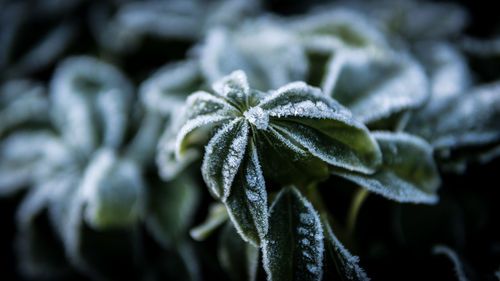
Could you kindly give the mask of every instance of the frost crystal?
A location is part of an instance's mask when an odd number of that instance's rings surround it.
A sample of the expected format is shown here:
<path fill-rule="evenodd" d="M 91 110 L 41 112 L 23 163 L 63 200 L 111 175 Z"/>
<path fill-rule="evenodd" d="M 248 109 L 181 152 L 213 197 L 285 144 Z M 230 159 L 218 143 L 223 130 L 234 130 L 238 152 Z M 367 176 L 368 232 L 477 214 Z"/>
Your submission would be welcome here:
<path fill-rule="evenodd" d="M 269 120 L 269 116 L 267 112 L 265 112 L 262 108 L 258 107 L 253 107 L 243 113 L 247 121 L 254 125 L 257 129 L 262 130 L 266 130 L 268 126 Z"/>

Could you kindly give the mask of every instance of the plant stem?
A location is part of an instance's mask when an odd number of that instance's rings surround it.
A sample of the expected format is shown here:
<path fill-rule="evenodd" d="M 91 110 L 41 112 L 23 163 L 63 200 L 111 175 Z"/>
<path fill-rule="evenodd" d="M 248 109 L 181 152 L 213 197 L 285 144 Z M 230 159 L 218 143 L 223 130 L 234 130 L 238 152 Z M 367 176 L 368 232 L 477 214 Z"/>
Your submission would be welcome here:
<path fill-rule="evenodd" d="M 353 197 L 352 200 L 348 213 L 347 222 L 347 232 L 350 237 L 354 232 L 355 227 L 358 214 L 361 207 L 363 203 L 369 194 L 368 190 L 365 189 L 360 187 L 356 192 Z"/>

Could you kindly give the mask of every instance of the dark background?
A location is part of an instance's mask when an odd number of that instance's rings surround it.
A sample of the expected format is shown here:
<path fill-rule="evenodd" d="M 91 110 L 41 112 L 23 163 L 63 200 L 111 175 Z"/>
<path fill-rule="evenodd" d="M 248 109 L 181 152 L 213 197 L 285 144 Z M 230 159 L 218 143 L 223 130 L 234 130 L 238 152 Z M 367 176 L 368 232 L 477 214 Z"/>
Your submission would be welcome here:
<path fill-rule="evenodd" d="M 361 264 L 373 280 L 455 280 L 452 261 L 441 255 L 432 255 L 432 246 L 438 244 L 446 245 L 456 250 L 463 263 L 470 280 L 495 280 L 493 272 L 500 269 L 500 232 L 497 226 L 500 222 L 500 185 L 498 179 L 500 172 L 500 158 L 485 165 L 471 164 L 463 175 L 443 174 L 443 183 L 439 192 L 441 199 L 438 205 L 430 206 L 396 203 L 375 195 L 370 195 L 360 212 L 355 238 L 349 248 L 361 258 Z M 18 280 L 17 265 L 13 250 L 13 246 L 16 230 L 14 222 L 15 211 L 24 194 L 21 193 L 13 197 L 0 199 L 0 280 Z M 494 1 L 471 1 L 461 0 L 456 2 L 466 7 L 470 15 L 470 23 L 465 32 L 470 35 L 484 38 L 500 34 L 500 17 L 493 5 Z M 271 0 L 266 2 L 267 9 L 284 15 L 301 13 L 312 5 L 328 2 L 319 0 L 300 1 L 280 0 Z M 331 206 L 337 213 L 346 210 L 353 190 L 338 190 L 325 192 L 322 188 L 325 197 L 345 198 L 346 205 Z M 153 67 L 159 67 L 170 59 L 164 53 L 161 59 L 154 57 L 137 59 L 131 58 L 128 67 L 133 70 L 134 63 L 149 63 Z M 45 70 L 34 74 L 36 78 L 46 81 L 53 71 L 53 66 Z M 78 38 L 92 45 L 92 39 L 88 30 L 82 29 Z M 75 15 L 84 14 L 88 6 L 84 3 L 76 10 Z M 73 46 L 68 53 L 83 53 L 81 47 Z M 212 240 L 203 246 L 213 251 Z M 203 268 L 208 281 L 211 269 Z M 160 54 L 158 50 L 152 49 L 151 54 Z M 186 48 L 180 43 L 179 52 Z M 81 281 L 86 279 L 81 276 L 77 276 Z M 202 205 L 199 212 L 205 212 Z"/>

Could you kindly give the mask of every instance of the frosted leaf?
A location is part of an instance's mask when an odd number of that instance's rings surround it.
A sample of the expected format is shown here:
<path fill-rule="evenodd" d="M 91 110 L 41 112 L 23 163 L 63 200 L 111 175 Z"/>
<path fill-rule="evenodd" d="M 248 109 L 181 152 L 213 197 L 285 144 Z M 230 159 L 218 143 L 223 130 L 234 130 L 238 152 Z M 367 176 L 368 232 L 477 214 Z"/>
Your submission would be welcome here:
<path fill-rule="evenodd" d="M 496 143 L 500 140 L 500 82 L 495 82 L 470 89 L 462 94 L 453 96 L 440 100 L 439 110 L 433 110 L 429 112 L 416 113 L 410 121 L 407 127 L 407 130 L 424 138 L 438 151 L 443 150 L 456 149 L 479 146 Z M 442 157 L 446 158 L 445 154 L 441 154 Z"/>
<path fill-rule="evenodd" d="M 270 126 L 266 131 L 258 131 L 254 134 L 255 142 L 259 154 L 264 175 L 282 184 L 305 184 L 313 180 L 321 180 L 327 178 L 328 174 L 328 169 L 326 164 L 321 160 L 313 156 L 304 148 L 296 143 L 295 140 L 289 138 Z"/>
<path fill-rule="evenodd" d="M 247 74 L 253 88 L 261 90 L 266 90 L 270 88 L 276 88 L 282 85 L 293 81 L 306 79 L 308 65 L 305 52 L 293 33 L 277 19 L 265 17 L 256 20 L 248 21 L 233 29 L 219 27 L 210 31 L 205 42 L 200 51 L 200 62 L 202 70 L 208 81 L 216 81 L 236 70 L 242 70 Z"/>
<path fill-rule="evenodd" d="M 192 60 L 182 61 L 183 62 L 170 63 L 156 71 L 153 75 L 141 84 L 140 91 L 141 102 L 149 109 L 166 116 L 176 113 L 178 107 L 184 106 L 185 99 L 188 95 L 198 89 L 202 84 L 198 62 Z"/>
<path fill-rule="evenodd" d="M 133 224 L 143 215 L 144 209 L 143 195 L 144 185 L 139 168 L 135 163 L 128 160 L 118 158 L 112 150 L 102 149 L 95 153 L 93 158 L 83 174 L 81 185 L 83 199 L 86 203 L 84 214 L 84 218 L 89 225 L 97 229 L 107 229 L 115 227 L 127 226 Z"/>
<path fill-rule="evenodd" d="M 332 68 L 328 69 L 324 79 L 328 80 L 328 77 L 332 75 L 336 76 L 336 84 L 332 87 L 328 87 L 329 92 L 324 93 L 335 98 L 338 102 L 347 107 L 352 111 L 354 117 L 364 123 L 368 123 L 376 121 L 380 119 L 389 117 L 396 113 L 422 105 L 428 97 L 427 84 L 427 79 L 424 71 L 420 65 L 411 59 L 402 55 L 392 53 L 381 57 L 373 57 L 363 60 L 346 58 L 339 73 L 336 69 Z M 331 59 L 337 59 L 336 55 Z"/>
<path fill-rule="evenodd" d="M 195 227 L 190 230 L 190 235 L 194 240 L 201 241 L 205 240 L 214 230 L 227 221 L 229 217 L 226 208 L 223 204 L 219 203 L 212 203 L 209 208 L 209 211 L 207 217 L 203 223 Z"/>
<path fill-rule="evenodd" d="M 250 90 L 246 75 L 242 70 L 237 70 L 226 76 L 214 83 L 212 87 L 215 92 L 226 99 L 229 103 L 234 105 L 240 109 L 247 107 L 249 101 L 247 100 Z"/>
<path fill-rule="evenodd" d="M 446 246 L 442 245 L 435 245 L 433 249 L 433 254 L 438 255 L 445 255 L 452 262 L 454 266 L 454 270 L 458 281 L 467 281 L 469 280 L 466 276 L 461 262 L 456 252 L 450 248 Z"/>
<path fill-rule="evenodd" d="M 107 49 L 122 53 L 134 51 L 140 46 L 140 42 L 147 36 L 166 39 L 191 40 L 198 38 L 201 34 L 200 26 L 203 25 L 204 16 L 202 12 L 204 7 L 197 1 L 170 1 L 166 2 L 156 1 L 147 1 L 143 2 L 134 2 L 121 4 L 117 11 L 111 18 L 108 11 L 96 5 L 93 10 L 91 23 L 91 29 L 98 42 Z"/>
<path fill-rule="evenodd" d="M 256 247 L 242 240 L 231 223 L 228 222 L 224 227 L 219 238 L 217 253 L 219 263 L 223 269 L 229 276 L 233 280 L 241 280 L 256 281 L 257 273 L 259 262 L 259 248 Z"/>
<path fill-rule="evenodd" d="M 192 135 L 196 133 L 197 129 L 202 128 L 205 126 L 213 126 L 228 122 L 233 118 L 229 116 L 211 115 L 205 115 L 190 120 L 182 127 L 177 135 L 175 143 L 175 147 L 176 159 L 182 159 L 187 150 L 187 148 L 193 137 Z"/>
<path fill-rule="evenodd" d="M 159 173 L 161 177 L 165 180 L 170 180 L 174 178 L 187 167 L 196 160 L 200 158 L 201 152 L 194 148 L 185 149 L 180 158 L 176 157 L 176 135 L 168 130 L 160 137 L 158 144 L 158 148 L 156 160 L 157 165 L 159 169 Z"/>
<path fill-rule="evenodd" d="M 92 57 L 71 57 L 62 62 L 56 70 L 50 86 L 50 94 L 54 123 L 61 133 L 66 142 L 81 152 L 88 154 L 100 144 L 99 138 L 102 138 L 102 145 L 116 147 L 120 145 L 125 133 L 127 122 L 127 116 L 132 96 L 132 88 L 128 81 L 119 70 L 112 66 L 99 61 Z"/>
<path fill-rule="evenodd" d="M 0 195 L 8 195 L 24 187 L 43 181 L 64 167 L 71 166 L 73 159 L 68 148 L 55 136 L 51 132 L 43 131 L 19 131 L 11 134 L 0 143 Z"/>
<path fill-rule="evenodd" d="M 48 118 L 48 112 L 49 106 L 48 101 L 45 95 L 45 89 L 41 84 L 27 80 L 12 80 L 1 85 L 0 92 L 0 120 L 3 120 L 0 124 L 0 136 L 10 129 L 20 125 L 26 122 L 46 122 Z"/>
<path fill-rule="evenodd" d="M 163 184 L 158 180 L 149 182 L 149 186 L 146 190 L 146 206 L 147 206 L 145 219 L 147 228 L 153 235 L 158 242 L 166 248 L 174 246 L 182 240 L 192 222 L 199 200 L 199 187 L 190 174 L 185 173 L 178 176 L 175 180 L 171 181 L 167 184 Z"/>
<path fill-rule="evenodd" d="M 397 38 L 401 37 L 409 41 L 440 40 L 457 35 L 460 33 L 467 23 L 468 17 L 466 11 L 459 5 L 452 3 L 442 3 L 426 2 L 410 0 L 398 1 L 386 0 L 369 3 L 360 3 L 351 6 L 356 9 L 364 12 L 370 17 L 374 18 L 382 29 L 387 31 L 391 35 Z"/>
<path fill-rule="evenodd" d="M 328 53 L 332 51 L 346 48 L 372 50 L 377 48 L 386 47 L 387 43 L 382 33 L 374 27 L 374 23 L 370 21 L 363 15 L 353 10 L 338 8 L 329 8 L 321 7 L 306 16 L 299 16 L 292 20 L 291 26 L 301 37 L 301 39 L 308 50 L 313 52 Z"/>
<path fill-rule="evenodd" d="M 321 280 L 323 273 L 323 259 L 324 251 L 323 232 L 321 222 L 318 215 L 311 204 L 299 192 L 295 187 L 286 187 L 280 192 L 271 206 L 269 212 L 269 230 L 262 244 L 263 264 L 267 275 L 267 279 L 272 281 L 283 280 Z M 300 220 L 305 217 L 305 223 Z M 300 242 L 305 240 L 309 241 L 306 243 Z"/>
<path fill-rule="evenodd" d="M 359 265 L 359 257 L 352 255 L 343 245 L 334 234 L 331 227 L 329 223 L 326 219 L 322 219 L 323 224 L 325 232 L 325 244 L 326 252 L 328 256 L 335 264 L 335 266 L 341 278 L 343 279 L 359 281 L 366 281 L 371 280 L 364 271 Z"/>
<path fill-rule="evenodd" d="M 419 113 L 423 111 L 427 113 L 435 110 L 439 110 L 443 105 L 442 101 L 454 95 L 460 95 L 472 85 L 472 78 L 465 57 L 451 45 L 444 43 L 422 43 L 416 46 L 416 54 L 419 60 L 421 61 L 429 76 L 430 92 L 430 97 L 425 107 L 419 110 Z"/>
<path fill-rule="evenodd" d="M 356 183 L 368 190 L 399 202 L 423 203 L 432 204 L 438 201 L 437 190 L 440 183 L 440 179 L 437 168 L 434 162 L 432 147 L 421 138 L 403 133 L 375 132 L 373 135 L 379 144 L 382 153 L 383 161 L 379 169 L 372 175 L 363 175 L 332 168 L 333 173 Z"/>
<path fill-rule="evenodd" d="M 348 121 L 351 116 L 349 111 L 334 100 L 324 96 L 319 88 L 312 87 L 303 82 L 294 82 L 281 87 L 275 91 L 273 91 L 258 104 L 258 106 L 268 111 L 270 116 L 279 118 L 294 117 L 301 117 L 322 119 L 326 118 L 330 118 Z"/>
<path fill-rule="evenodd" d="M 155 156 L 157 146 L 161 133 L 165 125 L 164 119 L 157 113 L 150 111 L 146 111 L 142 118 L 138 129 L 132 139 L 128 143 L 125 149 L 125 157 L 134 161 L 140 166 L 149 164 Z"/>
<path fill-rule="evenodd" d="M 202 174 L 205 182 L 214 196 L 223 200 L 228 197 L 234 180 L 244 156 L 248 140 L 249 128 L 248 124 L 241 117 L 235 119 L 217 131 L 205 148 L 205 152 L 202 167 Z"/>
<path fill-rule="evenodd" d="M 248 145 L 242 162 L 234 179 L 229 197 L 224 201 L 230 218 L 242 239 L 254 245 L 260 245 L 262 239 L 268 231 L 267 204 L 267 195 L 265 183 L 256 148 L 252 140 Z"/>

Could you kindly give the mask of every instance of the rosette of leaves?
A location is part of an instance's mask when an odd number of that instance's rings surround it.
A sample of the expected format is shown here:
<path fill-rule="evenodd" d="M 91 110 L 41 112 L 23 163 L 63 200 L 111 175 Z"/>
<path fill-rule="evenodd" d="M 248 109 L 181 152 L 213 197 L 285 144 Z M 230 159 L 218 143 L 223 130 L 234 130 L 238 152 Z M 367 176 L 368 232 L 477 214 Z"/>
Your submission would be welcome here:
<path fill-rule="evenodd" d="M 327 179 L 330 173 L 346 178 L 369 190 L 400 202 L 433 203 L 437 198 L 435 193 L 439 180 L 432 157 L 432 148 L 422 139 L 405 134 L 382 132 L 372 135 L 362 123 L 353 118 L 349 110 L 317 89 L 302 82 L 295 82 L 266 93 L 250 88 L 245 75 L 242 71 L 237 71 L 213 84 L 214 93 L 196 92 L 188 97 L 185 115 L 186 121 L 177 136 L 176 151 L 179 158 L 199 144 L 200 139 L 209 139 L 202 165 L 202 174 L 211 194 L 224 204 L 226 211 L 213 211 L 206 224 L 192 230 L 191 235 L 200 240 L 229 217 L 241 238 L 250 244 L 238 246 L 247 253 L 245 270 L 250 270 L 257 256 L 253 247 L 260 246 L 263 254 L 264 267 L 270 280 L 299 280 L 303 279 L 320 280 L 322 275 L 323 251 L 325 242 L 330 250 L 332 262 L 337 263 L 342 276 L 357 276 L 361 279 L 366 277 L 357 262 L 332 233 L 327 214 L 321 220 L 315 208 L 323 212 L 322 203 L 313 205 L 301 194 L 310 188 L 315 189 L 313 183 Z M 268 193 L 273 191 L 273 185 L 266 187 L 266 178 L 280 185 L 292 184 L 297 187 L 283 188 L 268 209 Z M 221 250 L 225 264 L 233 260 L 226 257 L 234 254 L 224 244 Z M 328 238 L 324 240 L 323 229 L 329 229 Z"/>
<path fill-rule="evenodd" d="M 171 250 L 171 257 L 181 261 L 185 258 L 191 260 L 189 265 L 180 263 L 187 275 L 181 278 L 196 279 L 196 259 L 192 256 L 190 245 L 184 242 L 182 235 L 188 226 L 197 202 L 197 190 L 194 182 L 184 174 L 167 186 L 149 173 L 148 167 L 152 164 L 156 143 L 164 121 L 155 113 L 141 113 L 133 108 L 133 89 L 127 78 L 115 67 L 90 57 L 73 57 L 63 61 L 56 70 L 50 86 L 49 105 L 52 120 L 50 128 L 37 129 L 21 128 L 9 133 L 1 144 L 1 175 L 12 173 L 10 182 L 2 185 L 2 194 L 7 189 L 27 187 L 28 191 L 19 208 L 17 218 L 19 232 L 18 247 L 22 267 L 27 275 L 37 276 L 50 274 L 59 275 L 69 272 L 68 262 L 78 270 L 94 278 L 112 278 L 137 276 L 137 262 L 133 258 L 140 253 L 137 232 L 142 222 L 160 245 Z M 103 261 L 128 265 L 120 271 L 106 266 Z M 41 229 L 47 218 L 55 235 Z M 140 113 L 139 125 L 131 118 L 134 112 Z M 45 251 L 47 245 L 51 245 L 55 250 Z M 159 269 L 152 266 L 143 270 L 149 271 Z M 23 109 L 30 109 L 22 104 Z"/>

